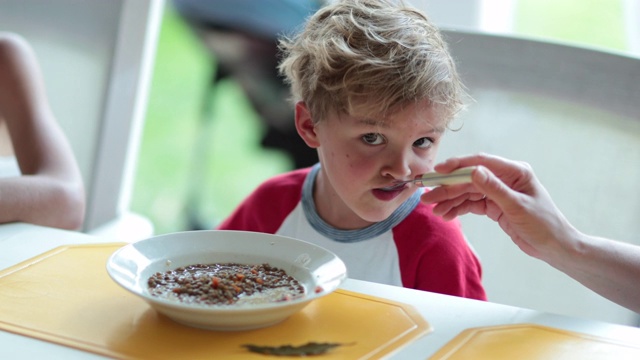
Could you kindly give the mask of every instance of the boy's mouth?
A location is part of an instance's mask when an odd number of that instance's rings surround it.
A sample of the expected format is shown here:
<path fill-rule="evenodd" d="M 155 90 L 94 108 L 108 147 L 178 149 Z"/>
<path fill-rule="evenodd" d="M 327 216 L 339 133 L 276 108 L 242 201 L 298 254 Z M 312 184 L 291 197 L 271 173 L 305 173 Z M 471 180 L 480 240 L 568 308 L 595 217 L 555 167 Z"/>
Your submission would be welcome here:
<path fill-rule="evenodd" d="M 408 184 L 399 182 L 398 183 L 394 183 L 388 186 L 379 188 L 373 189 L 372 194 L 378 199 L 384 201 L 390 201 L 400 196 L 406 188 Z"/>
<path fill-rule="evenodd" d="M 385 187 L 379 188 L 379 190 L 386 191 L 396 191 L 401 189 L 405 187 L 407 183 L 403 182 L 399 182 Z"/>

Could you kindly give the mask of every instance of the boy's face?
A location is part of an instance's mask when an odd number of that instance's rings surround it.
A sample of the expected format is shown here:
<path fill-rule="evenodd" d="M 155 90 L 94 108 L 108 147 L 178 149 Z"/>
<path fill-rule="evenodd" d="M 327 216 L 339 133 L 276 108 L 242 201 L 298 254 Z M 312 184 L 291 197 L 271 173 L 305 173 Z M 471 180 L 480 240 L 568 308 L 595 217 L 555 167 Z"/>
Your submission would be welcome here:
<path fill-rule="evenodd" d="M 446 125 L 426 103 L 412 104 L 392 114 L 385 119 L 344 115 L 332 115 L 313 126 L 308 109 L 304 103 L 299 103 L 296 107 L 296 123 L 298 131 L 308 145 L 317 149 L 322 168 L 315 185 L 314 197 L 319 215 L 328 223 L 340 229 L 357 229 L 385 219 L 416 191 L 416 186 L 411 184 L 392 190 L 383 189 L 398 181 L 413 179 L 424 173 L 432 170 L 438 146 Z"/>

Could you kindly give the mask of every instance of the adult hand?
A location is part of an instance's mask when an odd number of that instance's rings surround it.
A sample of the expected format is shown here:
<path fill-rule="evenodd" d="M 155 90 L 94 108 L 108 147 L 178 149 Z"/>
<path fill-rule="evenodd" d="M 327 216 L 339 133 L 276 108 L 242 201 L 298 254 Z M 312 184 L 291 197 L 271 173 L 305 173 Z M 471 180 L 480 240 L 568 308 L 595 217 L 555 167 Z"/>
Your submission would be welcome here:
<path fill-rule="evenodd" d="M 518 162 L 487 154 L 451 158 L 435 167 L 436 172 L 447 173 L 462 167 L 473 166 L 477 167 L 472 173 L 472 183 L 438 187 L 424 194 L 422 199 L 428 203 L 435 203 L 434 214 L 439 215 L 448 220 L 460 215 L 471 213 L 485 215 L 497 222 L 500 226 L 524 252 L 531 256 L 549 261 L 548 257 L 555 255 L 575 237 L 571 235 L 576 231 L 554 204 L 549 194 L 536 177 L 529 165 L 523 162 Z"/>
<path fill-rule="evenodd" d="M 484 214 L 498 222 L 500 226 L 523 251 L 529 255 L 540 259 L 570 276 L 601 295 L 640 314 L 640 288 L 638 284 L 640 277 L 640 247 L 623 242 L 582 233 L 573 227 L 555 205 L 547 191 L 538 180 L 529 165 L 490 155 L 481 154 L 450 159 L 434 167 L 438 172 L 447 173 L 461 167 L 478 166 L 473 172 L 471 183 L 438 187 L 424 194 L 423 201 L 436 204 L 432 212 L 447 219 L 467 213 Z"/>

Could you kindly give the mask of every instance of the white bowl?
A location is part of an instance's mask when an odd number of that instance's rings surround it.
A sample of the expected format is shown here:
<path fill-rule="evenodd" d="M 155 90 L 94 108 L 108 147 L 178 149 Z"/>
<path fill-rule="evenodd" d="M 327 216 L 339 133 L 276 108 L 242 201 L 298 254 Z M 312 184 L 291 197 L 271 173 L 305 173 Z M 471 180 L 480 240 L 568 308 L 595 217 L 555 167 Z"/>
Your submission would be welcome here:
<path fill-rule="evenodd" d="M 180 232 L 157 236 L 126 245 L 112 254 L 107 263 L 107 271 L 113 280 L 127 290 L 147 301 L 155 310 L 182 324 L 205 329 L 226 331 L 233 330 L 247 330 L 270 326 L 278 323 L 300 310 L 311 301 L 326 295 L 337 289 L 346 277 L 346 267 L 342 260 L 330 251 L 310 243 L 291 238 L 263 233 L 236 231 L 208 230 Z M 305 288 L 305 296 L 291 300 L 271 303 L 215 306 L 188 304 L 152 296 L 148 289 L 147 280 L 155 273 L 174 269 L 178 267 L 200 263 L 223 263 L 232 262 L 244 264 L 259 264 L 266 263 L 284 270 L 300 282 Z M 323 289 L 319 293 L 314 290 Z"/>

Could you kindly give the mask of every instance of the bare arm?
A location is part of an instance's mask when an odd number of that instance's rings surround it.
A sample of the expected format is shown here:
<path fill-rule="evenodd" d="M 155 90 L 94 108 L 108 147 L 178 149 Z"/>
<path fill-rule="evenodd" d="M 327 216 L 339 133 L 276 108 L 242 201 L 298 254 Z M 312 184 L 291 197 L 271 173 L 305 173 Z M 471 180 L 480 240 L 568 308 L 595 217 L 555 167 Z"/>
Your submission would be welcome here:
<path fill-rule="evenodd" d="M 542 260 L 565 273 L 601 295 L 636 312 L 640 312 L 640 247 L 618 241 L 587 235 L 574 228 L 557 207 L 528 164 L 512 161 L 495 156 L 477 155 L 450 159 L 436 167 L 437 171 L 447 173 L 459 167 L 477 165 L 477 169 L 472 173 L 472 184 L 447 186 L 434 189 L 423 196 L 424 201 L 437 204 L 434 208 L 434 213 L 448 219 L 467 213 L 486 215 L 497 223 L 525 253 Z"/>
<path fill-rule="evenodd" d="M 0 178 L 0 223 L 19 221 L 68 229 L 77 229 L 83 224 L 85 203 L 84 190 L 81 176 L 71 149 L 48 104 L 41 73 L 32 49 L 21 37 L 6 33 L 0 33 L 0 119 L 6 122 L 15 155 L 21 170 L 22 176 L 10 178 Z"/>

